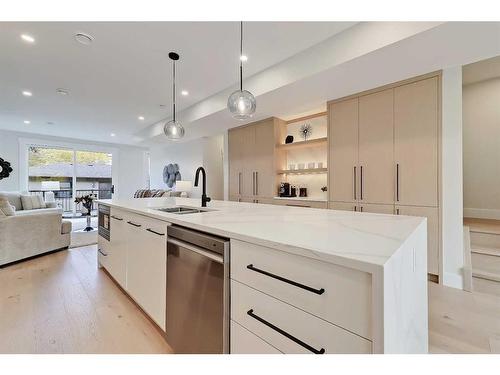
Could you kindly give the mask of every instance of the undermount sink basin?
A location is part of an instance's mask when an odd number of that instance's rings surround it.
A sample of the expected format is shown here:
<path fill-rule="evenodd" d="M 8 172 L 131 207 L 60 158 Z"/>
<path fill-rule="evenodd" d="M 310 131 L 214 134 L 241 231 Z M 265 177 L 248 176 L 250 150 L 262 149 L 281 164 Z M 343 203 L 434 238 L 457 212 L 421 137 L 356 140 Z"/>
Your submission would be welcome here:
<path fill-rule="evenodd" d="M 175 207 L 157 208 L 154 209 L 156 210 L 168 213 L 177 214 L 182 215 L 180 214 L 185 214 L 200 213 L 209 211 L 209 210 L 192 207 L 176 206 Z"/>

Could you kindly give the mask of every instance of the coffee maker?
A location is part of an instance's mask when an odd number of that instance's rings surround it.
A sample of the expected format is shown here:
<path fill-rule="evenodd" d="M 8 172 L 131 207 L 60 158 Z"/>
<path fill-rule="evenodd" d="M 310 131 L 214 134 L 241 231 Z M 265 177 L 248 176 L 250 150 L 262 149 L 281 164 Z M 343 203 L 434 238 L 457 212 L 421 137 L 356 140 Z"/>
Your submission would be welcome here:
<path fill-rule="evenodd" d="M 290 187 L 290 183 L 286 182 L 282 182 L 280 183 L 279 192 L 279 197 L 290 197 L 290 192 L 291 194 Z"/>

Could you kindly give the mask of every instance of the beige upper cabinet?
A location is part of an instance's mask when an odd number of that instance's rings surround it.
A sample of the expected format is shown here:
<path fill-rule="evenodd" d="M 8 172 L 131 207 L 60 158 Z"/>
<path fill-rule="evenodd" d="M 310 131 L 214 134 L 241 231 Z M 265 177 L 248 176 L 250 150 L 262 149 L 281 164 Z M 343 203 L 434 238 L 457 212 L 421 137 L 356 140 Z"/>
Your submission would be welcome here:
<path fill-rule="evenodd" d="M 275 166 L 274 162 L 275 140 L 274 136 L 275 132 L 274 123 L 274 119 L 272 118 L 261 123 L 255 125 L 255 143 L 253 151 L 255 159 L 254 175 L 255 183 L 255 191 L 254 195 L 258 197 L 271 198 L 276 195 L 275 180 Z"/>
<path fill-rule="evenodd" d="M 241 162 L 242 166 L 241 171 L 242 172 L 241 179 L 241 195 L 247 197 L 254 196 L 254 176 L 256 160 L 255 159 L 255 128 L 252 126 L 247 126 L 240 129 L 240 146 L 242 155 Z"/>
<path fill-rule="evenodd" d="M 352 202 L 357 200 L 358 196 L 358 187 L 356 181 L 358 158 L 358 98 L 329 104 L 329 161 L 328 165 L 329 169 L 329 200 L 333 201 Z"/>
<path fill-rule="evenodd" d="M 257 122 L 240 128 L 232 129 L 228 132 L 229 152 L 229 193 L 234 199 L 241 197 L 252 198 L 272 198 L 275 194 L 275 165 L 274 161 L 275 143 L 275 118 L 270 119 Z"/>
<path fill-rule="evenodd" d="M 367 202 L 379 204 L 392 204 L 394 200 L 394 129 L 393 116 L 394 104 L 393 89 L 386 90 L 363 96 L 359 98 L 359 202 Z"/>
<path fill-rule="evenodd" d="M 241 129 L 233 129 L 228 132 L 228 144 L 229 166 L 229 195 L 237 197 L 241 194 L 241 188 L 240 188 L 242 169 L 243 164 L 242 157 L 241 148 L 242 138 L 241 133 L 242 135 Z"/>
<path fill-rule="evenodd" d="M 431 78 L 397 87 L 394 91 L 395 149 L 395 162 L 398 169 L 396 184 L 396 203 L 404 205 L 427 206 L 434 207 L 438 206 L 438 118 L 439 114 L 438 101 L 438 77 Z"/>

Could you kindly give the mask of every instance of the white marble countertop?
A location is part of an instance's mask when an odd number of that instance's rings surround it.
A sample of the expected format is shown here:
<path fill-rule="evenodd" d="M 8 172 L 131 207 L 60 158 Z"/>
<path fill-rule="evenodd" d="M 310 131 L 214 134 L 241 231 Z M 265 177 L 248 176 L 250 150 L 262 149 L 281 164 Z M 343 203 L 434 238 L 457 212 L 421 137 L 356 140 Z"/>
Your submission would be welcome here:
<path fill-rule="evenodd" d="M 153 209 L 178 205 L 196 207 L 200 207 L 200 199 L 186 198 L 143 198 L 120 200 L 121 199 L 98 200 L 99 203 L 159 219 L 164 221 L 221 236 L 242 240 L 295 254 L 330 262 L 369 272 L 376 272 L 391 258 L 418 227 L 425 224 L 425 218 L 344 211 L 225 201 L 211 201 L 208 205 L 209 212 L 181 215 L 162 212 Z"/>
<path fill-rule="evenodd" d="M 306 201 L 321 202 L 327 202 L 327 199 L 325 198 L 304 197 L 282 197 L 276 196 L 272 199 L 285 200 Z"/>

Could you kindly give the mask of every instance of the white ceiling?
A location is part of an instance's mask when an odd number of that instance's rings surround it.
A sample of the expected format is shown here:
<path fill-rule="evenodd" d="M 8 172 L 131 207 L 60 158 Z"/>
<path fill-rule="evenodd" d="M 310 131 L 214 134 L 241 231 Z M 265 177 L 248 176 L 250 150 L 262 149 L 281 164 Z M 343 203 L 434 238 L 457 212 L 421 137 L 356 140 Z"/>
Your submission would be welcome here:
<path fill-rule="evenodd" d="M 186 89 L 190 94 L 186 98 L 178 94 L 178 110 L 181 111 L 235 84 L 238 80 L 239 22 L 125 22 L 57 23 L 53 22 L 31 23 L 13 23 L 1 22 L 0 27 L 0 128 L 44 134 L 121 143 L 134 143 L 134 134 L 154 123 L 171 115 L 171 67 L 168 51 L 176 51 L 182 56 L 177 68 L 177 90 Z M 245 65 L 245 76 L 251 76 L 280 62 L 354 25 L 354 22 L 251 22 L 244 25 L 244 53 L 250 58 Z M 96 40 L 89 46 L 79 44 L 72 37 L 78 32 L 90 33 Z M 37 41 L 33 44 L 24 43 L 19 36 L 24 33 L 32 35 Z M 70 96 L 61 96 L 55 92 L 58 87 L 70 90 Z M 33 96 L 29 98 L 22 96 L 22 90 L 33 91 Z M 141 122 L 137 118 L 140 114 L 146 118 Z M 23 124 L 24 120 L 32 121 L 29 125 Z M 113 139 L 110 133 L 117 133 Z M 164 109 L 159 104 L 167 104 Z"/>
<path fill-rule="evenodd" d="M 500 56 L 499 56 L 488 59 L 464 66 L 463 69 L 463 85 L 484 81 L 490 79 L 500 78 Z"/>

